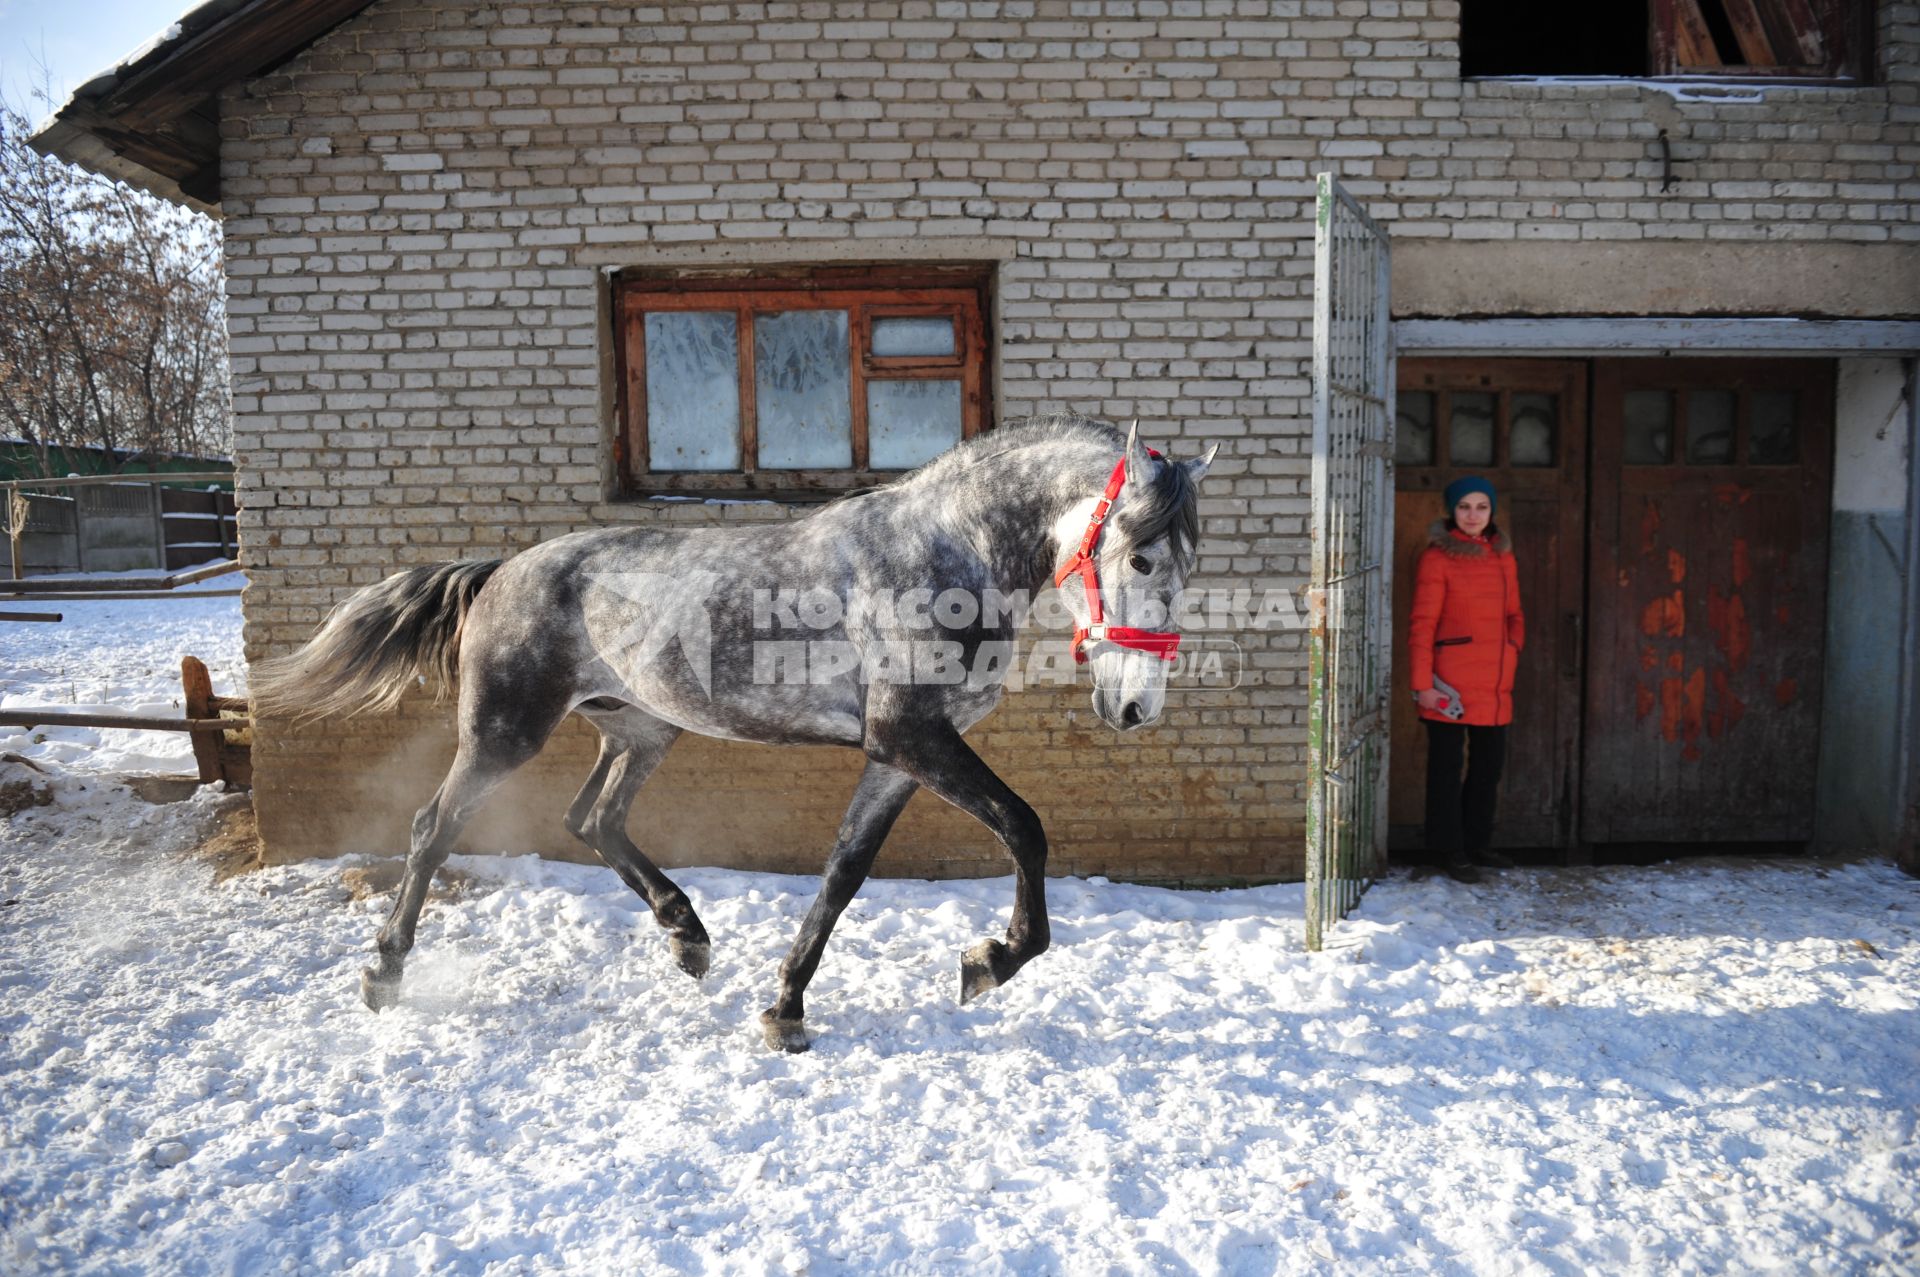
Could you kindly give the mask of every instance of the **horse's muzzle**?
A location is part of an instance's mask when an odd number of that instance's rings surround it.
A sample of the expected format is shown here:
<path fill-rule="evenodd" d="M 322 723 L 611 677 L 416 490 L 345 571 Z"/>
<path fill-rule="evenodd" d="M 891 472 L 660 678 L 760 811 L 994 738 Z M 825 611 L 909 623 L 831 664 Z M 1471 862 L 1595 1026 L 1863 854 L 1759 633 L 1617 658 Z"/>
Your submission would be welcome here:
<path fill-rule="evenodd" d="M 1122 700 L 1112 698 L 1097 690 L 1093 697 L 1095 713 L 1101 720 L 1116 731 L 1129 732 L 1149 725 L 1159 719 L 1160 713 L 1158 709 L 1149 712 L 1140 700 L 1132 698 Z"/>

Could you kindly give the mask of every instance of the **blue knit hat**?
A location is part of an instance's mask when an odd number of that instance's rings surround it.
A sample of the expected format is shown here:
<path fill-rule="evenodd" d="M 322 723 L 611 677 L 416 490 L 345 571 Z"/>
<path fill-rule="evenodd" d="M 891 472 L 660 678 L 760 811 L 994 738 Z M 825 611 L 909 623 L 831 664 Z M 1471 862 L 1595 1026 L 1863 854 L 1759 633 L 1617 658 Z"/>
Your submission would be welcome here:
<path fill-rule="evenodd" d="M 1490 514 L 1497 509 L 1497 496 L 1491 483 L 1484 478 L 1476 475 L 1467 475 L 1453 481 L 1444 491 L 1444 498 L 1449 516 L 1464 497 L 1473 493 L 1484 493 L 1489 498 Z"/>

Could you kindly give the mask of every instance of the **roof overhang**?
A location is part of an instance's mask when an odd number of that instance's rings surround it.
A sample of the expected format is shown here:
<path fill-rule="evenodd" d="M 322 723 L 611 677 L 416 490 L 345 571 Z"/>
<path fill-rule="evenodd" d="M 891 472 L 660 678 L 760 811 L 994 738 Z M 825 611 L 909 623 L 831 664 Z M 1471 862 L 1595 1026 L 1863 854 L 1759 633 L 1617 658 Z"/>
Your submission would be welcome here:
<path fill-rule="evenodd" d="M 218 215 L 220 199 L 219 110 L 221 90 L 269 71 L 369 5 L 374 0 L 205 0 L 110 69 L 85 81 L 30 139 L 35 149 L 179 204 Z"/>

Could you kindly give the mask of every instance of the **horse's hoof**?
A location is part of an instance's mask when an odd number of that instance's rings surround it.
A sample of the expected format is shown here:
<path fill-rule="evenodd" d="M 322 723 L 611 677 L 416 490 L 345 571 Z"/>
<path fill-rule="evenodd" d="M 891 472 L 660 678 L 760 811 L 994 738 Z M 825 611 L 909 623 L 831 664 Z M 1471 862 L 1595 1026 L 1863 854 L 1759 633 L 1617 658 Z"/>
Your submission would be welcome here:
<path fill-rule="evenodd" d="M 707 940 L 691 941 L 674 936 L 670 938 L 670 946 L 676 964 L 685 972 L 696 979 L 703 978 L 709 970 L 711 946 Z"/>
<path fill-rule="evenodd" d="M 376 1012 L 396 1006 L 399 1000 L 399 980 L 380 980 L 372 969 L 363 969 L 361 976 L 361 997 L 367 1007 Z"/>
<path fill-rule="evenodd" d="M 811 1046 L 800 1019 L 784 1019 L 775 1017 L 771 1011 L 765 1011 L 760 1016 L 766 1043 L 770 1049 L 798 1054 L 808 1051 Z"/>
<path fill-rule="evenodd" d="M 1004 981 L 1001 972 L 1005 969 L 1008 952 L 1004 943 L 996 940 L 984 940 L 965 952 L 961 966 L 960 1002 L 963 1006 L 981 995 L 999 986 Z"/>

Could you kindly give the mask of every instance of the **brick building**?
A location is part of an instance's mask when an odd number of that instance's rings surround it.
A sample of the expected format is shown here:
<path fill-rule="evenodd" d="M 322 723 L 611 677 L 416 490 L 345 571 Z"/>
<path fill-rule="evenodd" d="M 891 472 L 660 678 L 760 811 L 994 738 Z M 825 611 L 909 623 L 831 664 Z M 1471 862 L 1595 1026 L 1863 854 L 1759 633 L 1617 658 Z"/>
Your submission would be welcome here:
<path fill-rule="evenodd" d="M 1912 842 L 1915 794 L 1913 353 L 1920 348 L 1920 7 L 1822 0 L 1813 30 L 1727 26 L 1746 7 L 1654 0 L 1655 26 L 1505 48 L 1475 35 L 1473 0 L 1169 0 L 632 5 L 398 0 L 211 0 L 115 72 L 84 86 L 38 137 L 43 148 L 223 218 L 252 655 L 297 644 L 345 594 L 405 564 L 502 555 L 582 526 L 803 518 L 818 490 L 881 472 L 879 433 L 795 476 L 752 471 L 731 436 L 694 479 L 672 470 L 638 408 L 647 296 L 863 287 L 872 267 L 911 271 L 879 282 L 974 297 L 966 427 L 1059 407 L 1141 422 L 1149 440 L 1188 455 L 1217 440 L 1198 586 L 1299 590 L 1308 554 L 1314 174 L 1329 170 L 1390 234 L 1401 393 L 1396 537 L 1408 551 L 1433 513 L 1432 489 L 1461 466 L 1496 472 L 1509 487 L 1534 629 L 1520 702 L 1537 706 L 1507 807 L 1517 838 L 1570 849 L 1605 840 Z M 1082 689 L 1019 692 L 972 734 L 983 755 L 1048 821 L 1058 871 L 1193 880 L 1298 874 L 1306 803 L 1306 646 L 1298 627 L 1238 631 L 1248 662 L 1241 687 L 1176 697 L 1157 730 L 1119 739 L 1091 719 Z M 816 870 L 858 771 L 854 755 L 687 739 L 643 792 L 635 819 L 659 860 Z M 403 847 L 406 816 L 430 793 L 451 748 L 442 718 L 424 704 L 393 719 L 257 733 L 257 808 L 275 857 Z M 575 854 L 556 817 L 592 760 L 590 733 L 575 722 L 493 803 L 477 841 Z M 999 850 L 966 819 L 921 796 L 892 835 L 881 873 L 1003 873 Z M 1418 745 L 1399 722 L 1392 806 L 1401 825 Z M 1730 611 L 1753 576 L 1798 590 Z M 874 432 L 896 390 L 868 365 Z"/>

